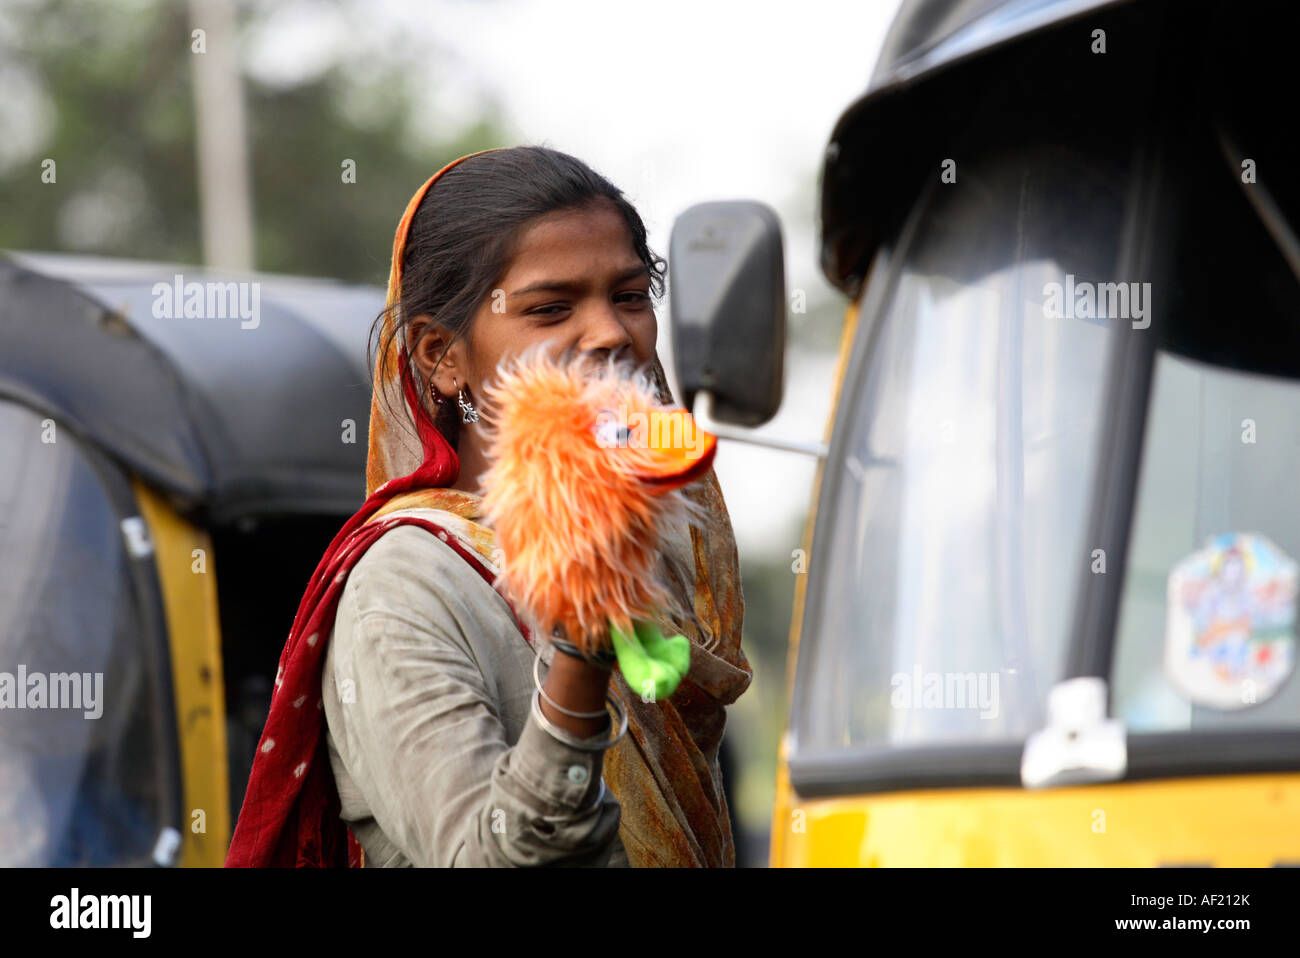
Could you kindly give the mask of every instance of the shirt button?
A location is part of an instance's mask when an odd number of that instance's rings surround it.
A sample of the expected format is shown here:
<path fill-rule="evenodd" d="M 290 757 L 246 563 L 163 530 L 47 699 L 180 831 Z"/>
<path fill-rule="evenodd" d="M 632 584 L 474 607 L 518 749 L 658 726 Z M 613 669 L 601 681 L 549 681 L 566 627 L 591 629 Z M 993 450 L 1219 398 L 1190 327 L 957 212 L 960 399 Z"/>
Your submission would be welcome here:
<path fill-rule="evenodd" d="M 586 767 L 582 765 L 575 764 L 570 766 L 567 771 L 567 776 L 570 782 L 577 784 L 585 783 L 588 779 L 589 773 Z"/>

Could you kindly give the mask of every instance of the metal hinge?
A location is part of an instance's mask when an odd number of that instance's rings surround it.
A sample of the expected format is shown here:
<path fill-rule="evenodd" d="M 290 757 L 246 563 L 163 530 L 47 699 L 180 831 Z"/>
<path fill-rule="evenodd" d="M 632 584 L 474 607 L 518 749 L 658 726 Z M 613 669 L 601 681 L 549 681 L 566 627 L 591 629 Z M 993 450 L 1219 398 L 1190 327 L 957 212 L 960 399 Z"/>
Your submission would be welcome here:
<path fill-rule="evenodd" d="M 133 558 L 144 558 L 153 554 L 154 548 L 146 521 L 140 516 L 132 516 L 121 520 L 120 527 L 128 553 Z"/>

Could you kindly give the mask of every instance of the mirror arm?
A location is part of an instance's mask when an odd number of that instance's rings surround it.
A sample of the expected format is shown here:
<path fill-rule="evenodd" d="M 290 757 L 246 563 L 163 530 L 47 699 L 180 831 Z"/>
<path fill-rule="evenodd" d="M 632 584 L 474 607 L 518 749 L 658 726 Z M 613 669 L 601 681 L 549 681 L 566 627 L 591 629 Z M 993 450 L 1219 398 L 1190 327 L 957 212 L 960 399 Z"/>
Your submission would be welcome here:
<path fill-rule="evenodd" d="M 754 434 L 752 431 L 720 424 L 712 419 L 712 396 L 707 392 L 702 392 L 697 395 L 709 397 L 705 403 L 691 403 L 687 408 L 691 410 L 700 427 L 722 439 L 789 452 L 801 454 L 824 460 L 828 454 L 827 443 L 813 441 L 773 438 Z M 710 414 L 696 413 L 692 407 L 696 405 L 707 406 Z"/>

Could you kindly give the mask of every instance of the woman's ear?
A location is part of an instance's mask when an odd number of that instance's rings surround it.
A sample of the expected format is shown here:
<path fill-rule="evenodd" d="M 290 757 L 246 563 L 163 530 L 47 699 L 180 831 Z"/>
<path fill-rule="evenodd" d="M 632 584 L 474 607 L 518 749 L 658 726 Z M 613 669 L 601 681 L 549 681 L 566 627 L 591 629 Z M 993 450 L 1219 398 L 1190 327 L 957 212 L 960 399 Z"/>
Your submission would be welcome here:
<path fill-rule="evenodd" d="M 425 313 L 410 320 L 410 342 L 414 344 L 412 354 L 423 383 L 427 383 L 432 373 L 435 388 L 442 397 L 454 397 L 457 393 L 457 387 L 465 384 L 464 368 L 466 363 L 464 337 L 454 338 L 448 330 L 436 323 Z"/>

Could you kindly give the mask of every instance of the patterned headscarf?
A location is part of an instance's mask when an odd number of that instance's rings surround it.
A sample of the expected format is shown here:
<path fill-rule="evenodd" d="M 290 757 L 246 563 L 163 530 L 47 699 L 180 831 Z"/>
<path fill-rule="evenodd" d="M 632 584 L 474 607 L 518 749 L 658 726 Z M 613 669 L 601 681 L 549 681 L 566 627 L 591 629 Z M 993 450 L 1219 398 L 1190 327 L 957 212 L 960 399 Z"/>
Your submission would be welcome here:
<path fill-rule="evenodd" d="M 436 464 L 436 474 L 421 474 L 421 479 L 429 486 L 445 486 L 455 481 L 455 474 L 443 481 L 444 462 L 448 459 L 459 465 L 455 453 L 430 419 L 412 374 L 407 343 L 399 340 L 394 331 L 400 326 L 400 305 L 403 262 L 408 234 L 418 208 L 434 183 L 446 172 L 467 159 L 497 150 L 492 149 L 466 155 L 450 162 L 426 181 L 411 198 L 396 229 L 387 293 L 387 301 L 380 341 L 385 347 L 377 358 L 373 381 L 366 482 L 367 498 L 388 481 L 414 474 L 432 462 Z M 402 423 L 389 423 L 389 412 L 399 409 L 406 418 Z"/>
<path fill-rule="evenodd" d="M 495 537 L 481 519 L 479 496 L 449 488 L 459 474 L 459 457 L 433 423 L 413 376 L 400 316 L 402 265 L 410 225 L 426 193 L 447 170 L 487 149 L 452 161 L 432 176 L 411 199 L 396 231 L 379 356 L 375 364 L 366 479 L 367 501 L 335 537 L 309 583 L 281 658 L 270 713 L 258 748 L 226 866 L 329 866 L 364 863 L 360 847 L 340 819 L 339 801 L 324 743 L 321 680 L 325 649 L 347 573 L 368 547 L 395 524 L 416 524 L 441 537 L 489 583 L 496 581 Z M 676 527 L 665 539 L 663 560 L 669 577 L 695 614 L 689 622 L 663 621 L 664 627 L 687 635 L 692 644 L 691 668 L 671 699 L 647 703 L 631 691 L 616 670 L 610 689 L 629 713 L 629 734 L 604 754 L 603 776 L 622 808 L 620 835 L 632 866 L 733 867 L 734 845 L 717 756 L 725 724 L 725 709 L 748 687 L 753 674 L 740 645 L 743 607 L 735 542 L 717 479 L 711 471 L 687 489 L 708 515 L 705 527 Z M 657 356 L 653 371 L 665 403 L 672 400 Z M 520 641 L 534 641 L 520 622 Z"/>

